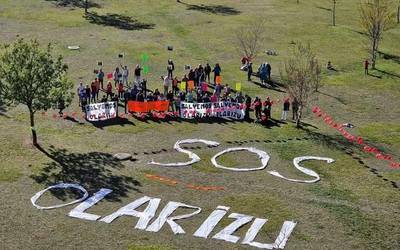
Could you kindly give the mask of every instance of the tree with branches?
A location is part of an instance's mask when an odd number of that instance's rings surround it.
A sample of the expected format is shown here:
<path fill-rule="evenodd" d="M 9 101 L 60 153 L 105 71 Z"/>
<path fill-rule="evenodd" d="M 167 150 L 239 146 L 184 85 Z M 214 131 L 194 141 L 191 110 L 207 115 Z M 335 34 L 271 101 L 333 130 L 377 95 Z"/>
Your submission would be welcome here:
<path fill-rule="evenodd" d="M 250 61 L 255 58 L 261 50 L 262 45 L 265 40 L 265 20 L 255 20 L 237 29 L 234 34 L 236 47 L 240 53 L 244 54 Z"/>
<path fill-rule="evenodd" d="M 383 32 L 389 28 L 390 28 L 393 18 L 393 7 L 390 0 L 367 0 L 360 4 L 360 20 L 361 26 L 368 38 L 368 45 L 370 53 L 371 61 L 372 61 L 371 65 L 374 70 L 376 65 L 378 51 L 380 42 L 383 37 Z"/>
<path fill-rule="evenodd" d="M 321 67 L 316 56 L 312 50 L 310 44 L 303 45 L 301 42 L 298 42 L 293 49 L 291 56 L 284 62 L 283 69 L 281 69 L 281 78 L 285 86 L 286 90 L 289 94 L 291 98 L 298 106 L 296 118 L 296 126 L 300 127 L 303 112 L 306 108 L 313 96 L 321 85 Z"/>
<path fill-rule="evenodd" d="M 65 107 L 69 105 L 72 100 L 73 94 L 71 91 L 73 84 L 66 78 L 67 66 L 63 62 L 61 56 L 55 57 L 51 54 L 52 48 L 49 43 L 46 49 L 42 49 L 36 40 L 26 41 L 22 39 L 18 39 L 17 41 L 11 44 L 3 44 L 0 53 L 0 99 L 8 105 L 15 105 L 22 104 L 26 106 L 29 112 L 31 130 L 32 134 L 32 141 L 35 146 L 38 146 L 37 139 L 34 115 L 38 110 L 46 110 L 55 107 L 59 108 L 60 104 Z"/>

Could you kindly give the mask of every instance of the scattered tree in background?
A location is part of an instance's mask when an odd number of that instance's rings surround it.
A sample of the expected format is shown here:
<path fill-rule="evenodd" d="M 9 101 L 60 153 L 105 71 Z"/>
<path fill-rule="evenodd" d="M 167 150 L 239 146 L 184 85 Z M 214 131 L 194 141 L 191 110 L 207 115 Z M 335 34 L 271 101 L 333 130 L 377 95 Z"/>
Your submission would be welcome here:
<path fill-rule="evenodd" d="M 337 1 L 336 0 L 332 0 L 333 5 L 332 12 L 332 25 L 335 26 L 336 24 L 336 5 Z"/>
<path fill-rule="evenodd" d="M 374 70 L 375 68 L 377 59 L 377 55 L 379 47 L 379 44 L 382 39 L 383 32 L 388 29 L 393 19 L 393 7 L 390 0 L 367 0 L 360 4 L 361 27 L 368 37 L 368 45 L 370 53 L 371 61 L 372 61 L 371 65 Z"/>
<path fill-rule="evenodd" d="M 39 44 L 36 40 L 26 41 L 22 39 L 18 39 L 15 43 L 3 45 L 0 51 L 0 98 L 8 105 L 16 105 L 21 104 L 25 105 L 28 109 L 30 117 L 30 123 L 32 134 L 32 141 L 35 146 L 38 145 L 34 117 L 35 113 L 40 110 L 46 110 L 61 104 L 67 106 L 71 103 L 73 95 L 71 91 L 73 84 L 66 78 L 67 66 L 62 61 L 61 55 L 56 58 L 51 55 L 52 48 L 49 43 L 46 49 L 41 48 Z"/>
<path fill-rule="evenodd" d="M 254 59 L 261 50 L 265 39 L 265 20 L 261 20 L 253 19 L 255 20 L 243 26 L 238 28 L 235 32 L 235 41 L 238 51 L 244 55 L 251 60 Z"/>
<path fill-rule="evenodd" d="M 285 86 L 286 90 L 289 94 L 292 100 L 296 100 L 298 104 L 296 126 L 300 128 L 303 111 L 307 106 L 310 101 L 312 96 L 316 93 L 321 85 L 321 66 L 311 48 L 310 44 L 304 45 L 301 43 L 295 43 L 292 53 L 289 58 L 285 61 L 283 69 L 281 69 L 281 78 Z"/>

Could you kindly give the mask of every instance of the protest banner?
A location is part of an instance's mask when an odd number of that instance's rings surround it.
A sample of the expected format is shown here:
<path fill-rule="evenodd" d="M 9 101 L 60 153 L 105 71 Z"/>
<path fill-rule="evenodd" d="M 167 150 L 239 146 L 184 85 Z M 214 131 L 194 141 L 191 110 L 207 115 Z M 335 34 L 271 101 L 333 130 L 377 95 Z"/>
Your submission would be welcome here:
<path fill-rule="evenodd" d="M 153 111 L 164 112 L 168 111 L 169 103 L 169 101 L 154 101 L 142 102 L 132 101 L 128 101 L 128 108 L 129 112 L 140 113 L 147 113 Z"/>
<path fill-rule="evenodd" d="M 86 115 L 86 119 L 89 121 L 101 121 L 110 119 L 118 117 L 117 116 L 117 103 L 115 102 L 105 102 L 103 103 L 99 103 L 89 104 L 85 106 Z"/>
<path fill-rule="evenodd" d="M 189 119 L 211 117 L 228 118 L 240 120 L 244 119 L 245 106 L 242 104 L 232 102 L 198 103 L 191 103 L 181 102 L 181 110 L 180 117 L 184 119 Z"/>
<path fill-rule="evenodd" d="M 188 90 L 190 90 L 190 91 L 194 89 L 195 85 L 194 86 L 194 82 L 195 81 L 192 80 L 188 81 Z"/>
<path fill-rule="evenodd" d="M 216 76 L 215 80 L 216 84 L 222 84 L 222 77 L 220 76 Z"/>
<path fill-rule="evenodd" d="M 235 87 L 236 91 L 241 91 L 241 83 L 236 83 L 236 89 Z"/>
<path fill-rule="evenodd" d="M 182 81 L 180 84 L 180 89 L 181 91 L 185 91 L 186 89 L 186 82 Z"/>

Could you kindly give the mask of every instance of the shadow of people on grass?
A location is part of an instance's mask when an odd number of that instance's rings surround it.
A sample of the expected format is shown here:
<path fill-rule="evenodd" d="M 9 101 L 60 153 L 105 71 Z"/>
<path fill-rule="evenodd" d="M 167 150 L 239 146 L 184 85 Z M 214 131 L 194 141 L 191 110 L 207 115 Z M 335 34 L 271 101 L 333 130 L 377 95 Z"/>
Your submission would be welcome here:
<path fill-rule="evenodd" d="M 97 128 L 102 129 L 105 127 L 117 125 L 122 126 L 128 125 L 137 126 L 133 122 L 126 118 L 117 117 L 115 118 L 102 121 L 97 121 L 93 122 L 89 121 L 90 124 Z"/>
<path fill-rule="evenodd" d="M 139 191 L 138 188 L 142 184 L 131 177 L 116 174 L 116 170 L 124 168 L 124 165 L 111 155 L 106 153 L 97 152 L 83 153 L 73 153 L 69 152 L 65 149 L 58 149 L 52 146 L 47 151 L 40 146 L 36 147 L 53 161 L 45 164 L 45 167 L 38 173 L 31 175 L 31 178 L 38 183 L 48 186 L 60 183 L 74 183 L 82 185 L 90 194 L 98 191 L 102 188 L 108 188 L 114 191 L 104 198 L 110 201 L 119 201 L 121 197 L 126 197 L 129 190 Z M 63 189 L 51 189 L 50 192 L 56 197 L 62 200 L 69 198 L 76 198 L 74 193 L 68 193 Z"/>
<path fill-rule="evenodd" d="M 200 4 L 200 5 L 185 3 L 181 1 L 179 2 L 187 6 L 187 10 L 192 10 L 197 11 L 214 14 L 221 15 L 237 15 L 241 13 L 242 12 L 232 7 L 221 5 L 208 5 Z"/>
<path fill-rule="evenodd" d="M 4 117 L 8 118 L 10 117 L 6 114 L 7 110 L 5 105 L 2 101 L 1 99 L 0 102 L 0 116 L 4 116 Z"/>
<path fill-rule="evenodd" d="M 81 8 L 85 8 L 85 1 L 81 0 L 47 0 L 45 1 L 52 2 L 57 6 L 62 7 L 70 7 Z M 90 8 L 101 8 L 101 5 L 97 3 L 90 0 L 88 0 L 87 3 L 87 7 Z"/>
<path fill-rule="evenodd" d="M 115 27 L 116 28 L 126 30 L 134 30 L 153 29 L 155 25 L 156 24 L 147 23 L 143 23 L 129 16 L 127 16 L 119 14 L 111 14 L 109 13 L 102 15 L 95 12 L 90 12 L 84 15 L 84 17 L 91 23 L 99 25 Z"/>

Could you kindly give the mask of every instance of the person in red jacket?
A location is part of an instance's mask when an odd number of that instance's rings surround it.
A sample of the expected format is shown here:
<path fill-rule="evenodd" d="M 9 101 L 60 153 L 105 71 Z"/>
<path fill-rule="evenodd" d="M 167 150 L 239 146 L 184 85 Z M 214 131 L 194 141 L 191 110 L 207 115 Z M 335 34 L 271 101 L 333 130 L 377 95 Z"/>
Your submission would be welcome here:
<path fill-rule="evenodd" d="M 271 114 L 272 102 L 271 102 L 269 97 L 268 96 L 266 100 L 263 104 L 264 108 L 263 113 L 264 113 L 267 120 L 271 119 Z"/>
<path fill-rule="evenodd" d="M 364 63 L 364 69 L 365 75 L 368 75 L 369 74 L 368 70 L 369 66 L 369 62 L 367 58 Z"/>
<path fill-rule="evenodd" d="M 254 108 L 255 112 L 256 118 L 258 121 L 261 119 L 261 115 L 262 105 L 261 100 L 257 97 L 256 97 L 253 103 Z"/>
<path fill-rule="evenodd" d="M 113 97 L 112 92 L 112 86 L 111 81 L 108 81 L 108 83 L 106 88 L 107 100 L 110 95 L 110 99 L 111 98 Z"/>
<path fill-rule="evenodd" d="M 118 98 L 121 99 L 123 98 L 124 90 L 124 86 L 122 82 L 121 81 L 118 85 Z"/>

